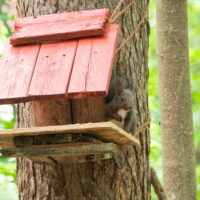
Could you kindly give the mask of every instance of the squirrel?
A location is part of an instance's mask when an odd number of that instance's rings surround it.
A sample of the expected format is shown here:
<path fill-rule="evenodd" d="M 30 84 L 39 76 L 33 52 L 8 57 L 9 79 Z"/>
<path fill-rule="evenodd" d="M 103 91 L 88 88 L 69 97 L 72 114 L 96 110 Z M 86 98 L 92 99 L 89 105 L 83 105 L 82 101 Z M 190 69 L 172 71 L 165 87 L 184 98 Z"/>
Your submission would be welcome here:
<path fill-rule="evenodd" d="M 134 135 L 137 124 L 137 113 L 136 109 L 135 98 L 130 88 L 124 88 L 122 81 L 119 80 L 121 79 L 114 77 L 116 78 L 112 79 L 108 95 L 105 100 L 106 104 L 106 116 L 107 120 L 111 120 L 112 122 L 114 119 L 114 123 L 122 127 L 125 131 Z"/>

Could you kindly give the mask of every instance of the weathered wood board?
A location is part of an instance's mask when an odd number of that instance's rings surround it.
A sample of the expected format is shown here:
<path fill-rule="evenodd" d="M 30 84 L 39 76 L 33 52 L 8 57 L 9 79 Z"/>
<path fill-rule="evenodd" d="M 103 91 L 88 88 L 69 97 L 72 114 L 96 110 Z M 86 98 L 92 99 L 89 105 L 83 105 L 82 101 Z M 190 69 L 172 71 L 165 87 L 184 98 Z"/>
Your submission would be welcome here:
<path fill-rule="evenodd" d="M 91 10 L 72 12 L 63 13 L 38 16 L 29 17 L 23 18 L 19 18 L 15 20 L 14 29 L 14 35 L 10 39 L 10 43 L 13 45 L 29 44 L 42 43 L 46 43 L 58 41 L 62 41 L 67 39 L 71 39 L 101 35 L 104 33 L 105 25 L 109 17 L 109 9 L 98 9 L 96 10 Z"/>
<path fill-rule="evenodd" d="M 85 134 L 93 136 L 97 137 L 96 138 L 106 142 L 112 142 L 121 145 L 131 144 L 134 145 L 140 145 L 139 141 L 133 136 L 129 134 L 111 122 L 99 122 L 101 123 L 97 123 L 75 124 L 67 125 L 53 126 L 37 127 L 27 128 L 23 128 L 8 130 L 1 130 L 0 133 L 0 148 L 8 149 L 9 148 L 13 148 L 15 147 L 14 142 L 14 137 L 19 136 L 28 136 L 52 134 L 61 134 L 65 133 L 74 134 Z"/>
<path fill-rule="evenodd" d="M 97 153 L 99 154 L 76 155 L 67 155 L 65 154 L 64 156 L 60 155 L 52 156 L 40 156 L 28 157 L 31 159 L 35 162 L 42 164 L 56 165 L 61 164 L 63 165 L 77 163 L 79 164 L 89 162 L 97 162 L 103 160 L 111 159 L 113 157 L 113 153 Z"/>
<path fill-rule="evenodd" d="M 66 156 L 47 156 L 49 157 L 54 159 L 52 159 L 54 163 L 50 162 L 51 166 L 53 163 L 54 165 L 59 163 L 60 164 L 64 164 L 62 165 L 68 164 L 77 163 L 81 164 L 79 163 L 94 162 L 95 162 L 103 160 L 111 159 L 113 157 L 113 153 L 117 153 L 114 151 L 111 153 L 105 153 L 91 154 L 92 150 L 89 154 L 85 155 L 80 155 Z M 32 157 L 36 162 L 41 163 L 43 157 Z"/>
<path fill-rule="evenodd" d="M 75 145 L 56 145 L 49 147 L 38 147 L 40 146 L 34 147 L 22 147 L 7 149 L 0 149 L 0 153 L 2 154 L 0 157 L 10 157 L 27 156 L 32 157 L 51 156 L 55 156 L 57 155 L 62 156 L 66 155 L 70 156 L 77 155 L 84 155 L 108 153 L 116 153 L 117 151 L 117 147 L 115 144 L 111 143 L 103 143 L 101 144 L 85 144 L 79 145 L 73 144 Z"/>
<path fill-rule="evenodd" d="M 93 39 L 91 38 L 87 38 L 89 39 L 83 39 L 79 40 L 76 55 L 74 61 L 73 69 L 72 72 L 69 85 L 68 92 L 68 97 L 71 98 L 80 98 L 85 96 L 85 94 L 87 83 L 87 76 L 89 69 L 89 65 L 91 57 L 92 43 Z M 83 53 L 84 51 L 84 55 Z"/>
<path fill-rule="evenodd" d="M 82 39 L 79 41 L 72 72 L 68 92 L 68 96 L 71 98 L 80 98 L 86 96 L 93 96 L 100 95 L 105 96 L 107 95 L 110 81 L 115 54 L 115 49 L 117 44 L 117 40 L 119 32 L 119 25 L 113 24 L 111 25 L 107 25 L 104 35 L 101 37 L 95 37 L 86 39 Z"/>
<path fill-rule="evenodd" d="M 15 103 L 21 101 L 25 101 L 30 84 L 35 65 L 39 51 L 40 47 L 40 45 L 34 45 L 17 47 L 13 47 L 7 42 L 3 55 L 0 66 L 0 103 Z"/>
<path fill-rule="evenodd" d="M 119 148 L 115 144 L 111 143 L 103 143 L 99 144 L 79 144 L 67 145 L 65 144 L 61 145 L 45 146 L 47 147 L 41 146 L 29 147 L 5 149 L 0 149 L 0 158 L 16 157 L 20 157 L 24 156 L 28 157 L 34 161 L 35 162 L 42 164 L 47 164 L 51 165 L 64 164 L 81 163 L 90 162 L 95 162 L 108 159 L 111 159 L 114 153 L 117 153 Z"/>
<path fill-rule="evenodd" d="M 2 87 L 0 89 L 0 104 L 17 103 L 34 100 L 51 99 L 80 98 L 90 96 L 107 96 L 112 69 L 119 30 L 119 26 L 115 24 L 111 24 L 106 26 L 105 34 L 100 37 L 93 37 L 48 44 L 36 45 L 17 46 L 13 47 L 11 45 L 6 48 L 4 57 L 0 63 L 0 83 Z"/>
<path fill-rule="evenodd" d="M 100 94 L 105 96 L 108 92 L 111 75 L 112 71 L 112 67 L 114 63 L 115 53 L 115 49 L 117 45 L 117 41 L 119 30 L 119 25 L 115 24 L 113 24 L 108 26 L 103 37 L 101 37 L 93 39 L 93 43 L 90 62 L 89 69 L 89 71 L 87 77 L 86 95 L 98 95 Z"/>
<path fill-rule="evenodd" d="M 85 155 L 86 154 L 78 155 L 77 154 L 71 155 L 66 155 L 68 154 L 63 155 L 59 155 L 59 154 L 55 156 L 50 156 L 52 155 L 46 156 L 40 156 L 28 157 L 31 159 L 35 162 L 40 163 L 38 164 L 43 164 L 56 165 L 61 164 L 63 165 L 77 163 L 79 164 L 89 162 L 97 162 L 103 160 L 111 159 L 113 157 L 113 153 L 115 153 L 116 152 L 109 153 L 105 153 L 91 154 L 91 151 L 90 153 Z"/>
<path fill-rule="evenodd" d="M 39 99 L 43 98 L 44 99 L 49 97 L 62 98 L 66 98 L 67 94 L 68 85 L 70 80 L 71 73 L 73 66 L 74 59 L 76 52 L 77 44 L 77 40 L 70 40 L 72 41 L 63 42 L 48 44 L 42 44 L 38 57 L 34 72 L 28 93 L 29 98 L 34 99 Z"/>

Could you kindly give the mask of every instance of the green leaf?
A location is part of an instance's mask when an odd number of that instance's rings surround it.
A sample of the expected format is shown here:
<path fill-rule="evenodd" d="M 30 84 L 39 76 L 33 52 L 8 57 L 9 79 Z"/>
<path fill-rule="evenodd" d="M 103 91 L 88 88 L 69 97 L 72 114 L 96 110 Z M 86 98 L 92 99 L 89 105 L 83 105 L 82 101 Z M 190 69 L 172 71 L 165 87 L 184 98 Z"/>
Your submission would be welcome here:
<path fill-rule="evenodd" d="M 0 12 L 0 20 L 3 21 L 8 21 L 9 18 L 8 17 L 6 13 L 4 13 Z"/>

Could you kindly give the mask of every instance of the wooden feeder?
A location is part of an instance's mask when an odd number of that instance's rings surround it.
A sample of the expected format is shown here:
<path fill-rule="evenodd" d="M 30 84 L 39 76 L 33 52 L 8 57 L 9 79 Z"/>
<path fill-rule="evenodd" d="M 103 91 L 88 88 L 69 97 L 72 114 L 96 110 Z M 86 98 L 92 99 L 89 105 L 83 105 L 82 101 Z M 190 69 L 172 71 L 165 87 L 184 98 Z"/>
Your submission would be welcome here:
<path fill-rule="evenodd" d="M 119 31 L 119 25 L 115 24 L 107 24 L 109 13 L 108 9 L 95 10 L 74 12 L 23 18 L 18 18 L 15 22 L 14 29 L 14 33 L 7 43 L 3 54 L 3 58 L 0 62 L 0 104 L 11 104 L 35 100 L 52 99 L 80 98 L 96 96 L 106 96 L 108 92 L 115 52 Z M 112 153 L 116 153 L 120 145 L 133 144 L 139 145 L 139 141 L 135 138 L 109 121 L 100 123 L 94 123 L 41 127 L 6 130 L 0 131 L 0 149 L 1 157 L 9 157 L 26 156 L 38 162 L 54 164 L 58 163 L 95 161 L 104 159 L 108 159 L 112 157 Z M 62 156 L 66 156 L 71 159 L 61 159 Z"/>

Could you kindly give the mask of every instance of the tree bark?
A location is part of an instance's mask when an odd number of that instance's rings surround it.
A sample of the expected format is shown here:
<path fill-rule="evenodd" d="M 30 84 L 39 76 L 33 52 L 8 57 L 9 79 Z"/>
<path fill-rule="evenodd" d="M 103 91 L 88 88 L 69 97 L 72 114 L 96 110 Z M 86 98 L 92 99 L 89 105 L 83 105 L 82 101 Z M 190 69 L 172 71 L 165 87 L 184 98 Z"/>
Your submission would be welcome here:
<path fill-rule="evenodd" d="M 164 187 L 168 199 L 179 200 L 192 200 L 196 199 L 195 166 L 194 140 L 192 130 L 192 112 L 191 93 L 189 71 L 188 44 L 187 13 L 187 0 L 159 0 L 157 3 L 157 35 L 159 70 L 160 104 L 161 102 L 161 124 L 163 139 L 163 154 L 164 176 Z"/>
<path fill-rule="evenodd" d="M 148 129 L 145 130 L 137 135 L 141 143 L 141 149 L 131 146 L 126 147 L 112 159 L 95 163 L 75 164 L 51 166 L 38 164 L 33 162 L 27 158 L 19 158 L 17 164 L 17 177 L 20 195 L 19 193 L 20 200 L 45 200 L 50 199 L 63 200 L 67 199 L 74 200 L 145 200 L 150 199 L 150 187 L 149 148 L 150 142 Z M 97 98 L 89 98 L 76 100 L 54 101 L 40 101 L 27 103 L 18 105 L 17 120 L 18 127 L 24 127 L 39 126 L 91 122 L 105 121 L 104 98 Z M 124 49 L 120 51 L 117 57 L 114 72 L 129 82 L 133 80 L 136 88 L 135 96 L 137 100 L 138 118 L 138 126 L 145 123 L 149 117 L 148 108 L 147 83 L 148 75 L 147 59 L 148 55 L 148 40 L 149 30 L 148 21 L 141 26 L 140 30 Z M 117 0 L 101 0 L 97 1 L 91 0 L 76 0 L 72 1 L 62 0 L 50 0 L 46 1 L 42 0 L 17 0 L 18 13 L 22 16 L 26 16 L 47 14 L 67 11 L 71 11 L 100 8 L 109 7 L 112 11 L 118 2 Z M 140 20 L 147 4 L 147 0 L 142 0 L 136 2 L 118 21 L 121 25 L 121 40 L 128 36 Z M 126 0 L 123 5 L 123 7 L 130 2 Z"/>

